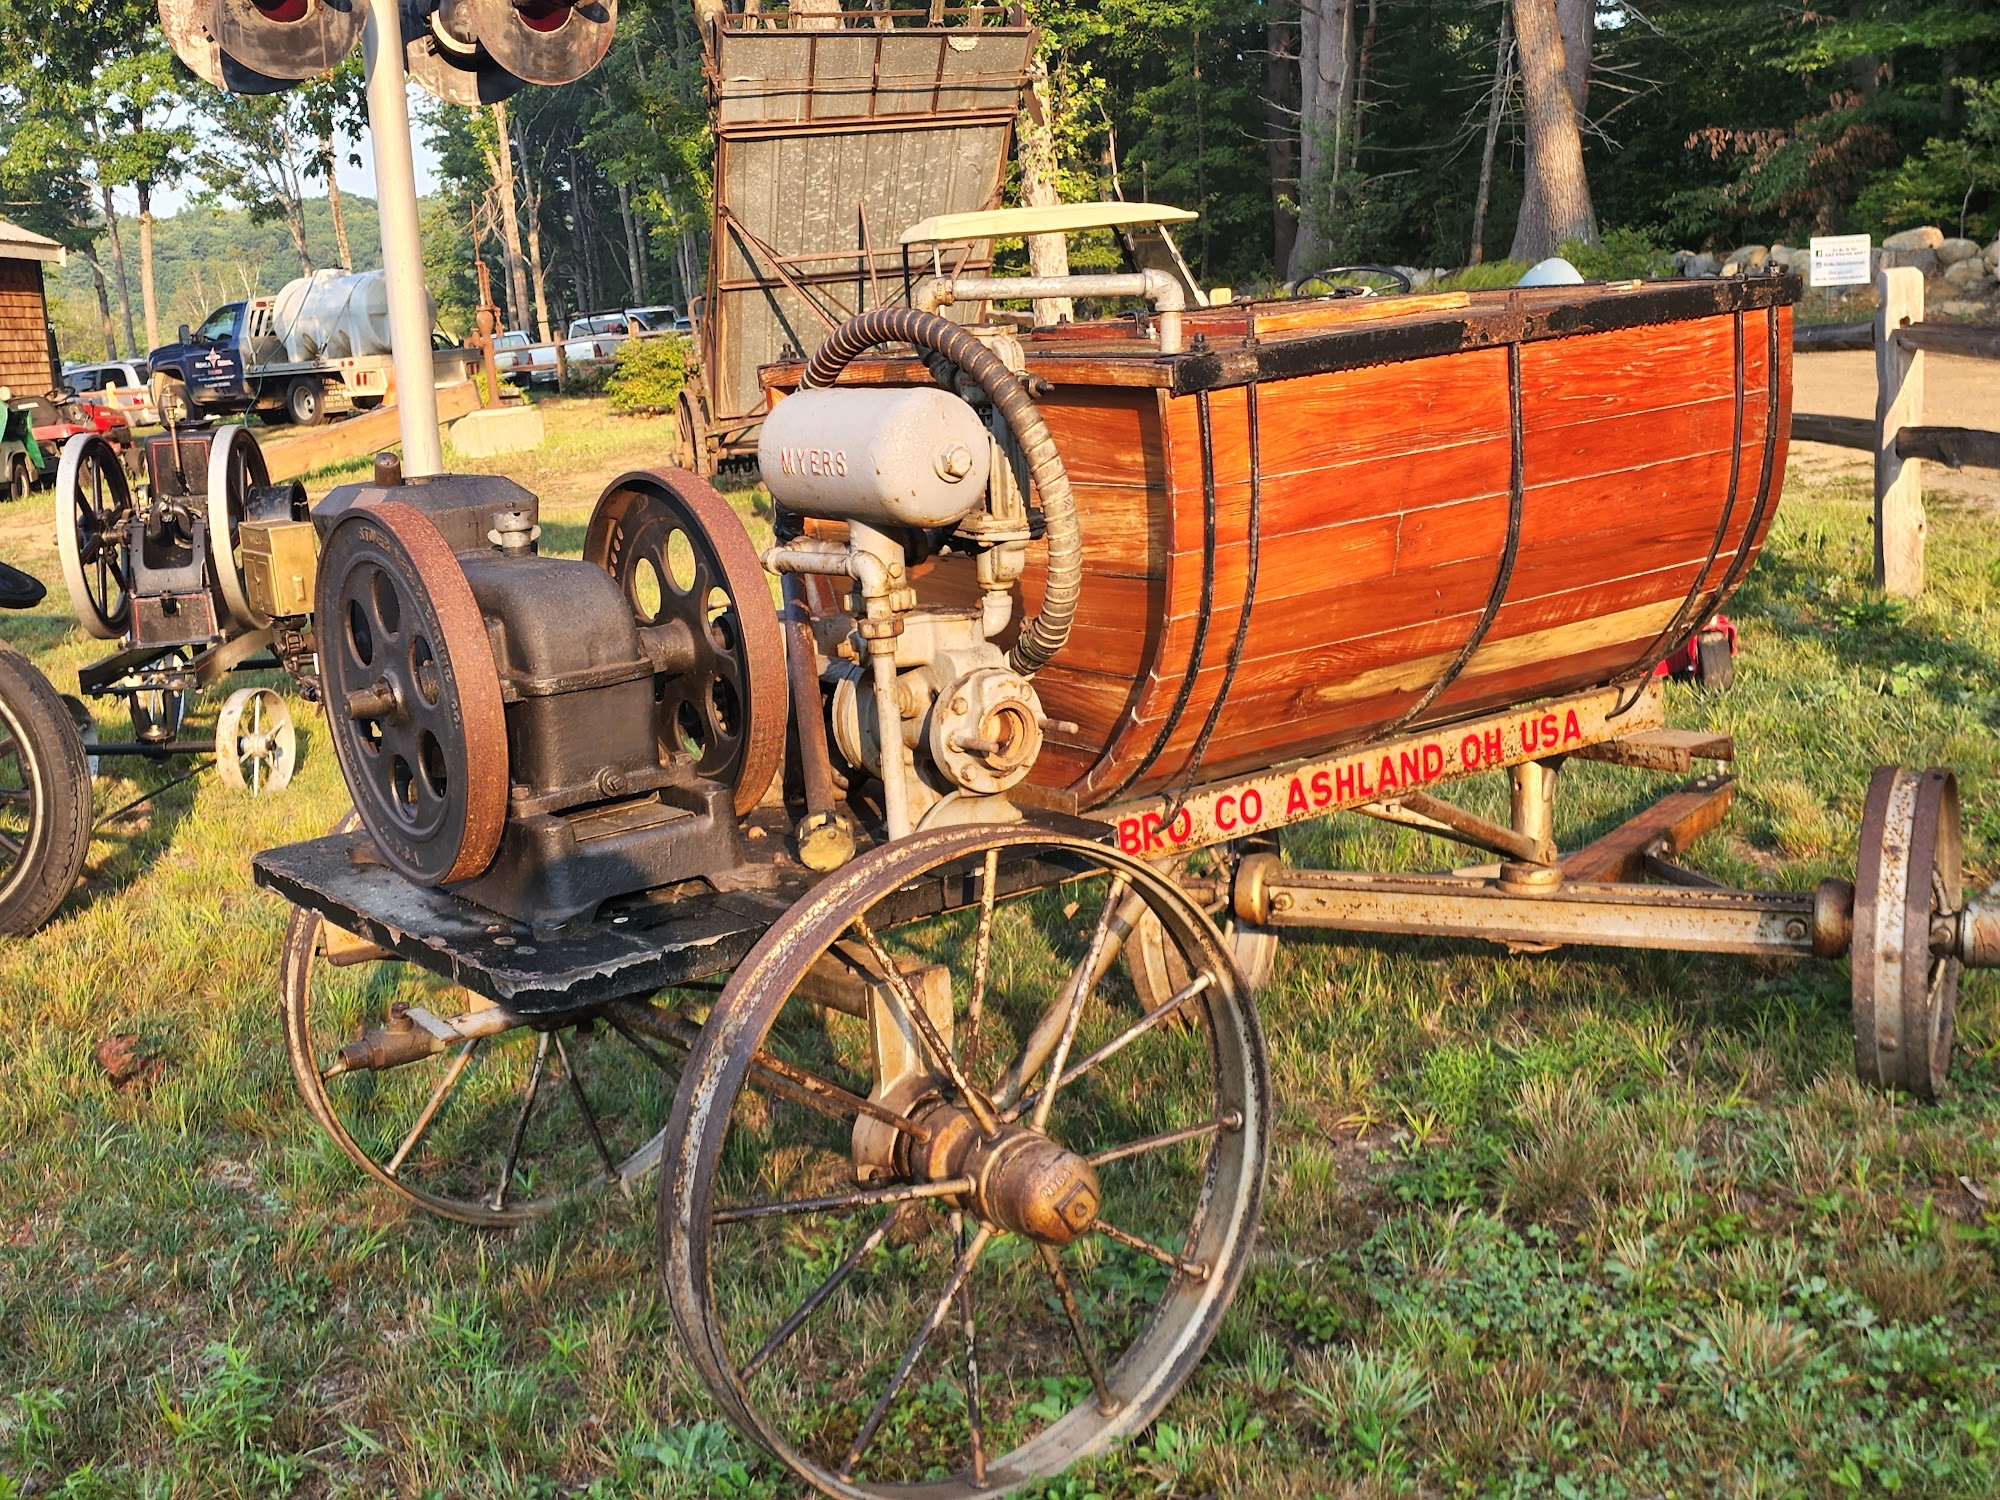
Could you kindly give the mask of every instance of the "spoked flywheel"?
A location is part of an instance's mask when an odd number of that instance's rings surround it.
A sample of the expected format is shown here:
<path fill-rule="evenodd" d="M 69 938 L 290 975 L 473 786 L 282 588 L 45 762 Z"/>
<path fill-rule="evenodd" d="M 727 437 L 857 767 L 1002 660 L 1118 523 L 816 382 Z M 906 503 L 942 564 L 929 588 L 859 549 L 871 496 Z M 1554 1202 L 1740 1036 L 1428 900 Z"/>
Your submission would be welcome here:
<path fill-rule="evenodd" d="M 544 1029 L 505 1025 L 490 1002 L 326 924 L 318 914 L 301 909 L 293 913 L 282 960 L 281 1008 L 293 1076 L 310 1113 L 344 1153 L 376 1181 L 431 1212 L 462 1222 L 491 1227 L 525 1223 L 579 1194 L 634 1182 L 655 1165 L 678 1071 L 678 1056 L 622 1020 L 570 1021 Z M 482 1034 L 440 1044 L 426 1026 L 432 1017 Z"/>
<path fill-rule="evenodd" d="M 1857 1073 L 1866 1084 L 1901 1089 L 1924 1100 L 1937 1098 L 1948 1076 L 1958 989 L 1963 963 L 1953 950 L 1948 926 L 1934 938 L 1932 930 L 1963 905 L 1962 827 L 1956 778 L 1950 770 L 1879 767 L 1871 780 L 1861 824 L 1852 936 L 1852 997 Z"/>
<path fill-rule="evenodd" d="M 408 505 L 393 501 L 357 504 L 335 524 L 322 551 L 316 597 L 320 663 L 333 744 L 358 813 L 386 863 L 407 878 L 429 886 L 469 879 L 488 868 L 499 846 L 508 802 L 508 762 L 503 700 L 483 616 L 453 551 L 428 518 Z"/>
<path fill-rule="evenodd" d="M 211 446 L 206 477 L 207 501 L 206 537 L 214 589 L 229 620 L 242 630 L 258 629 L 270 622 L 250 604 L 241 562 L 239 529 L 245 517 L 249 490 L 270 485 L 268 466 L 256 439 L 244 425 L 236 424 L 220 427 Z"/>
<path fill-rule="evenodd" d="M 1145 863 L 1098 844 L 1021 825 L 930 830 L 879 848 L 830 877 L 773 927 L 733 975 L 693 1050 L 669 1126 L 659 1199 L 662 1260 L 672 1315 L 706 1382 L 732 1419 L 822 1493 L 851 1497 L 996 1495 L 1052 1474 L 1150 1422 L 1193 1368 L 1219 1324 L 1248 1259 L 1261 1197 L 1269 1125 L 1263 1043 L 1252 1005 L 1215 929 L 1177 886 Z M 1141 1012 L 1114 982 L 1133 897 L 1159 925 L 1190 978 L 1158 1011 Z"/>
<path fill-rule="evenodd" d="M 662 746 L 697 756 L 698 773 L 734 786 L 738 814 L 754 809 L 769 787 L 782 755 L 788 708 L 783 642 L 767 575 L 740 519 L 712 485 L 685 470 L 664 469 L 629 473 L 608 487 L 591 515 L 583 558 L 605 569 L 619 582 L 641 626 L 670 631 L 685 671 L 660 679 L 663 691 L 655 714 Z"/>
<path fill-rule="evenodd" d="M 96 434 L 77 434 L 62 449 L 54 495 L 55 529 L 58 554 L 72 605 L 85 632 L 98 639 L 116 640 L 129 625 L 131 573 L 127 524 L 133 510 L 130 486 L 114 446 Z"/>
<path fill-rule="evenodd" d="M 280 790 L 289 784 L 296 766 L 296 734 L 289 708 L 281 694 L 270 688 L 254 687 L 237 690 L 228 697 L 218 715 L 215 732 L 216 769 L 222 783 L 257 795 Z"/>

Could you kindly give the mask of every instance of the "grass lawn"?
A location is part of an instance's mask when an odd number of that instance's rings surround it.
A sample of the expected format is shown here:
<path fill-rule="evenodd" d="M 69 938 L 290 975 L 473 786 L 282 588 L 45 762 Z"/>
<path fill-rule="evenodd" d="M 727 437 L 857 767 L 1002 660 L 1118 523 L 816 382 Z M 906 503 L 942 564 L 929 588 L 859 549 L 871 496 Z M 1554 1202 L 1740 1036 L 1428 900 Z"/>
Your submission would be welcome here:
<path fill-rule="evenodd" d="M 1854 1084 L 1844 964 L 1761 965 L 1681 955 L 1514 956 L 1469 944 L 1288 939 L 1262 1006 L 1278 1107 L 1277 1141 L 1256 1262 L 1206 1361 L 1144 1438 L 1045 1487 L 1046 1495 L 1987 1496 L 2000 1455 L 2000 982 L 1966 976 L 1950 1097 L 1921 1109 Z M 45 932 L 0 949 L 0 1495 L 792 1495 L 794 1482 L 726 1429 L 675 1342 L 657 1286 L 651 1202 L 607 1193 L 518 1230 L 488 1235 L 432 1220 L 365 1182 L 298 1107 L 274 1013 L 284 906 L 250 886 L 249 853 L 323 831 L 347 806 L 332 753 L 310 707 L 299 702 L 303 767 L 289 791 L 254 801 L 202 774 L 99 833 L 84 886 Z M 1671 688 L 1672 721 L 1733 732 L 1742 786 L 1730 819 L 1689 861 L 1733 883 L 1800 889 L 1850 870 L 1867 776 L 1876 763 L 1956 766 L 1965 802 L 1969 886 L 2000 876 L 2000 542 L 1989 516 L 1933 506 L 1930 592 L 1908 608 L 1870 595 L 1868 497 L 1857 485 L 1793 486 L 1733 614 L 1744 631 L 1736 688 L 1722 697 Z M 548 402 L 545 450 L 492 464 L 543 496 L 544 548 L 575 554 L 591 502 L 619 472 L 668 460 L 670 423 L 609 418 L 598 401 Z M 0 627 L 63 687 L 105 648 L 73 627 L 59 581 L 44 494 L 0 513 L 0 555 L 51 583 L 50 601 Z M 1287 836 L 1293 863 L 1415 869 L 1463 858 L 1417 835 L 1346 817 Z M 1573 844 L 1636 812 L 1662 779 L 1581 762 L 1563 772 L 1557 835 Z M 157 1073 L 117 1092 L 92 1054 L 115 1033 L 134 1033 Z M 120 766 L 97 782 L 101 814 L 180 773 Z M 1505 788 L 1490 777 L 1464 795 L 1497 813 Z M 760 491 L 732 496 L 761 538 Z"/>

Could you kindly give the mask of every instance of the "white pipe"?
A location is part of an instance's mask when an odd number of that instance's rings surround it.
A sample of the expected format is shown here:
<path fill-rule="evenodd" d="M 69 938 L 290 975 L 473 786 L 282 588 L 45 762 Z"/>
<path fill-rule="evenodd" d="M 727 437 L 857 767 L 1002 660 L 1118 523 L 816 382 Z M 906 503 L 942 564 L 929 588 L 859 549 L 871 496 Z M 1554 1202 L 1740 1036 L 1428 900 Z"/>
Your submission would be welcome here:
<path fill-rule="evenodd" d="M 402 472 L 407 479 L 438 474 L 444 468 L 439 434 L 429 308 L 425 287 L 398 0 L 369 0 L 363 45 L 367 80 L 367 109 L 372 138 L 378 208 L 402 446 Z"/>
<path fill-rule="evenodd" d="M 924 311 L 933 311 L 959 300 L 1011 300 L 1044 298 L 1052 296 L 1089 297 L 1145 297 L 1157 310 L 1161 353 L 1179 353 L 1182 348 L 1182 314 L 1187 304 L 1186 290 L 1179 281 L 1162 271 L 1149 269 L 1135 274 L 1108 274 L 1002 278 L 971 276 L 930 277 L 917 286 L 912 305 Z"/>

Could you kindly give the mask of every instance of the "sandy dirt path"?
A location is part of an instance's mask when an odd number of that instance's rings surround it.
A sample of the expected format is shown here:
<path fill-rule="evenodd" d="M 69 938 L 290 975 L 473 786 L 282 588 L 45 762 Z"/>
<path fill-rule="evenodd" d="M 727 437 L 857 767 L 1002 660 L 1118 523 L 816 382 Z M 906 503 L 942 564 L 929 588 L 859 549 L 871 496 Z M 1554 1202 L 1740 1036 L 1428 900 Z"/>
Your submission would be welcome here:
<path fill-rule="evenodd" d="M 2000 429 L 2000 362 L 1929 353 L 1926 357 L 1926 425 Z M 1872 352 L 1854 350 L 1798 354 L 1794 362 L 1794 411 L 1872 420 L 1877 389 Z M 1925 492 L 1991 507 L 2000 507 L 2000 470 L 1975 468 L 1953 471 L 1933 462 L 1924 464 Z M 1792 471 L 1808 477 L 1852 477 L 1870 484 L 1873 460 L 1864 452 L 1814 443 L 1794 443 L 1790 451 Z"/>

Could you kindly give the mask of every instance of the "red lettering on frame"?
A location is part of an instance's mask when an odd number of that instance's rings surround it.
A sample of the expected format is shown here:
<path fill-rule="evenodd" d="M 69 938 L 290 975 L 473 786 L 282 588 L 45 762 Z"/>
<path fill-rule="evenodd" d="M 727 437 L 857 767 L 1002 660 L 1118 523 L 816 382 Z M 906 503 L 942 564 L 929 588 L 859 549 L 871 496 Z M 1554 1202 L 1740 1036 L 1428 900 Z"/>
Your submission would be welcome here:
<path fill-rule="evenodd" d="M 1482 752 L 1478 735 L 1467 734 L 1462 741 L 1460 748 L 1460 760 L 1464 769 L 1470 771 L 1479 769 L 1482 764 Z"/>
<path fill-rule="evenodd" d="M 1422 778 L 1427 781 L 1437 779 L 1443 773 L 1444 755 L 1442 747 L 1433 742 L 1427 742 L 1421 749 L 1421 762 Z"/>
<path fill-rule="evenodd" d="M 1377 792 L 1384 792 L 1397 789 L 1399 784 L 1394 763 L 1389 756 L 1383 755 L 1379 760 Z"/>
<path fill-rule="evenodd" d="M 1254 786 L 1246 789 L 1241 796 L 1240 807 L 1245 825 L 1253 825 L 1262 819 L 1264 809 L 1261 794 Z"/>
<path fill-rule="evenodd" d="M 1313 804 L 1315 808 L 1325 808 L 1331 804 L 1334 794 L 1326 771 L 1322 770 L 1314 773 L 1312 780 Z"/>
<path fill-rule="evenodd" d="M 1300 777 L 1294 776 L 1290 781 L 1287 793 L 1286 812 L 1287 817 L 1307 813 L 1310 808 L 1304 784 Z"/>
<path fill-rule="evenodd" d="M 1137 854 L 1141 852 L 1141 819 L 1137 817 L 1130 817 L 1119 820 L 1117 834 L 1120 851 L 1127 854 Z"/>
<path fill-rule="evenodd" d="M 1577 714 L 1573 708 L 1567 712 L 1563 732 L 1563 744 L 1569 744 L 1582 740 L 1582 734 Z"/>
<path fill-rule="evenodd" d="M 1235 810 L 1237 800 L 1235 794 L 1229 793 L 1218 797 L 1215 806 L 1215 822 L 1217 829 L 1225 831 L 1233 829 L 1238 825 Z"/>
<path fill-rule="evenodd" d="M 1482 737 L 1482 753 L 1483 763 L 1490 765 L 1497 765 L 1505 758 L 1503 731 L 1497 726 L 1485 731 Z"/>

